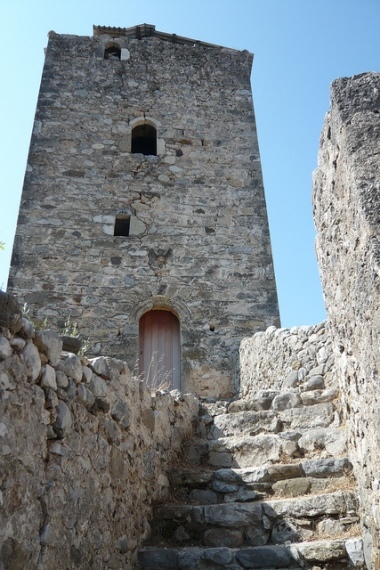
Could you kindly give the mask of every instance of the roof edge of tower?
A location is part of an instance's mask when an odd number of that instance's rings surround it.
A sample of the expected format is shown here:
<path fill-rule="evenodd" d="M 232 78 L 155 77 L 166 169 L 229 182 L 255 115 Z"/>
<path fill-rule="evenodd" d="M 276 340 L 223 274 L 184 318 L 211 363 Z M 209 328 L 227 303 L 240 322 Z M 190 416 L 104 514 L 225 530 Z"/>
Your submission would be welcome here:
<path fill-rule="evenodd" d="M 227 49 L 233 51 L 243 51 L 236 49 L 209 43 L 198 40 L 177 35 L 178 34 L 173 34 L 157 31 L 155 25 L 147 24 L 142 24 L 127 28 L 100 26 L 93 25 L 93 36 L 109 35 L 114 38 L 119 37 L 125 37 L 133 39 L 141 39 L 149 37 L 155 37 L 168 42 L 181 44 L 196 45 L 206 47 Z"/>

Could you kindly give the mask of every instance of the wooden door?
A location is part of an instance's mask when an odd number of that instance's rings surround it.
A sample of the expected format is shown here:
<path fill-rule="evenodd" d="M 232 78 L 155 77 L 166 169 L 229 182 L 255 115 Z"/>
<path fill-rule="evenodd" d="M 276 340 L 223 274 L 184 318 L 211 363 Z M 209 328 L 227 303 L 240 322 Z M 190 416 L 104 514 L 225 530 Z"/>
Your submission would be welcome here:
<path fill-rule="evenodd" d="M 162 387 L 168 389 L 180 389 L 180 368 L 181 364 L 180 353 L 180 326 L 179 321 L 175 315 L 169 311 L 163 310 L 151 310 L 142 316 L 139 323 L 139 373 L 144 378 L 148 385 L 154 388 Z"/>

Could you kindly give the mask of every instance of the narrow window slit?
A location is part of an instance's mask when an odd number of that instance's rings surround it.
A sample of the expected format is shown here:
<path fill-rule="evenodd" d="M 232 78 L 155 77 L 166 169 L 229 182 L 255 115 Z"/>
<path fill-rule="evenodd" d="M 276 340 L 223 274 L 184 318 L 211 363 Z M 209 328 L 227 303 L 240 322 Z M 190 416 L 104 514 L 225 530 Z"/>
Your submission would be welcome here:
<path fill-rule="evenodd" d="M 115 219 L 114 234 L 114 236 L 128 237 L 129 236 L 130 228 L 130 216 L 121 215 L 117 215 Z"/>

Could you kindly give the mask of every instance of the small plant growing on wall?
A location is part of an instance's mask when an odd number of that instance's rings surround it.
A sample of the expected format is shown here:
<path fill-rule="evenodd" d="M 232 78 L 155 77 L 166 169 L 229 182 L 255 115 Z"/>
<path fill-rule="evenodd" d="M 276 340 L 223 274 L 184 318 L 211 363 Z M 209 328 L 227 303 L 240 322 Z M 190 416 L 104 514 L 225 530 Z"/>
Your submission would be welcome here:
<path fill-rule="evenodd" d="M 69 316 L 67 320 L 66 320 L 62 329 L 62 334 L 63 336 L 67 336 L 73 338 L 77 338 L 79 335 L 78 325 L 77 322 L 71 322 L 71 318 Z"/>
<path fill-rule="evenodd" d="M 22 307 L 22 316 L 29 320 L 37 332 L 38 331 L 46 329 L 48 325 L 46 316 L 44 320 L 42 320 L 34 318 L 32 314 L 32 311 L 28 303 L 24 303 Z"/>
<path fill-rule="evenodd" d="M 70 317 L 68 317 L 63 326 L 60 336 L 63 342 L 63 350 L 77 354 L 83 357 L 89 350 L 90 346 L 90 342 L 89 338 L 83 338 L 80 336 L 78 324 L 77 322 L 72 322 Z"/>

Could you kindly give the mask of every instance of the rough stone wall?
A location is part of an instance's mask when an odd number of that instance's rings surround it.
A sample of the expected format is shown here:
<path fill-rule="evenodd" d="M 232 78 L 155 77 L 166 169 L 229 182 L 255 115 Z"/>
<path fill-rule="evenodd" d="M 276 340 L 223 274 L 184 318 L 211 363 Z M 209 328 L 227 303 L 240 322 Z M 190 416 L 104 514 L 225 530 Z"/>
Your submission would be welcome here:
<path fill-rule="evenodd" d="M 93 38 L 50 34 L 22 198 L 8 288 L 31 306 L 35 317 L 48 320 L 55 327 L 68 315 L 79 324 L 82 334 L 91 338 L 93 356 L 101 352 L 127 361 L 131 369 L 137 360 L 138 320 L 144 312 L 156 306 L 171 309 L 179 318 L 181 326 L 182 389 L 204 395 L 229 395 L 237 388 L 232 383 L 240 338 L 279 322 L 279 318 L 260 162 L 250 84 L 252 54 L 214 46 L 182 44 L 153 37 L 137 40 L 120 34 L 115 38 L 102 32 Z M 157 127 L 158 144 L 157 157 L 130 153 L 133 121 L 146 119 Z M 129 237 L 113 237 L 115 215 L 122 213 L 132 216 Z M 104 47 L 112 40 L 122 48 L 121 59 L 103 60 Z"/>
<path fill-rule="evenodd" d="M 24 320 L 19 334 L 12 334 L 6 329 L 1 329 L 0 346 L 0 567 L 9 570 L 75 568 L 112 568 L 125 569 L 136 568 L 137 549 L 148 536 L 152 501 L 166 498 L 169 484 L 167 474 L 171 462 L 181 450 L 183 439 L 191 428 L 191 423 L 198 410 L 198 402 L 194 397 L 158 392 L 152 396 L 145 384 L 132 377 L 125 363 L 112 358 L 99 357 L 88 361 L 69 353 L 61 353 L 62 343 L 57 334 L 47 330 L 35 334 L 30 323 Z"/>
<path fill-rule="evenodd" d="M 379 231 L 380 191 L 380 73 L 368 73 L 334 81 L 331 90 L 331 109 L 326 118 L 322 134 L 318 168 L 314 179 L 314 201 L 315 221 L 318 233 L 317 250 L 333 343 L 338 365 L 349 434 L 349 448 L 359 486 L 363 521 L 368 531 L 366 539 L 366 554 L 368 567 L 380 568 L 379 543 L 380 521 L 380 502 L 379 489 L 380 473 L 379 450 L 380 445 L 379 392 L 380 262 Z M 372 567 L 370 561 L 372 540 Z"/>
<path fill-rule="evenodd" d="M 277 329 L 271 326 L 264 332 L 260 332 L 251 337 L 242 340 L 240 348 L 240 371 L 241 379 L 240 394 L 242 398 L 255 398 L 260 390 L 279 390 L 294 389 L 304 391 L 317 390 L 321 388 L 335 387 L 336 383 L 334 376 L 334 359 L 329 331 L 324 322 L 313 326 L 294 327 L 290 329 Z"/>

